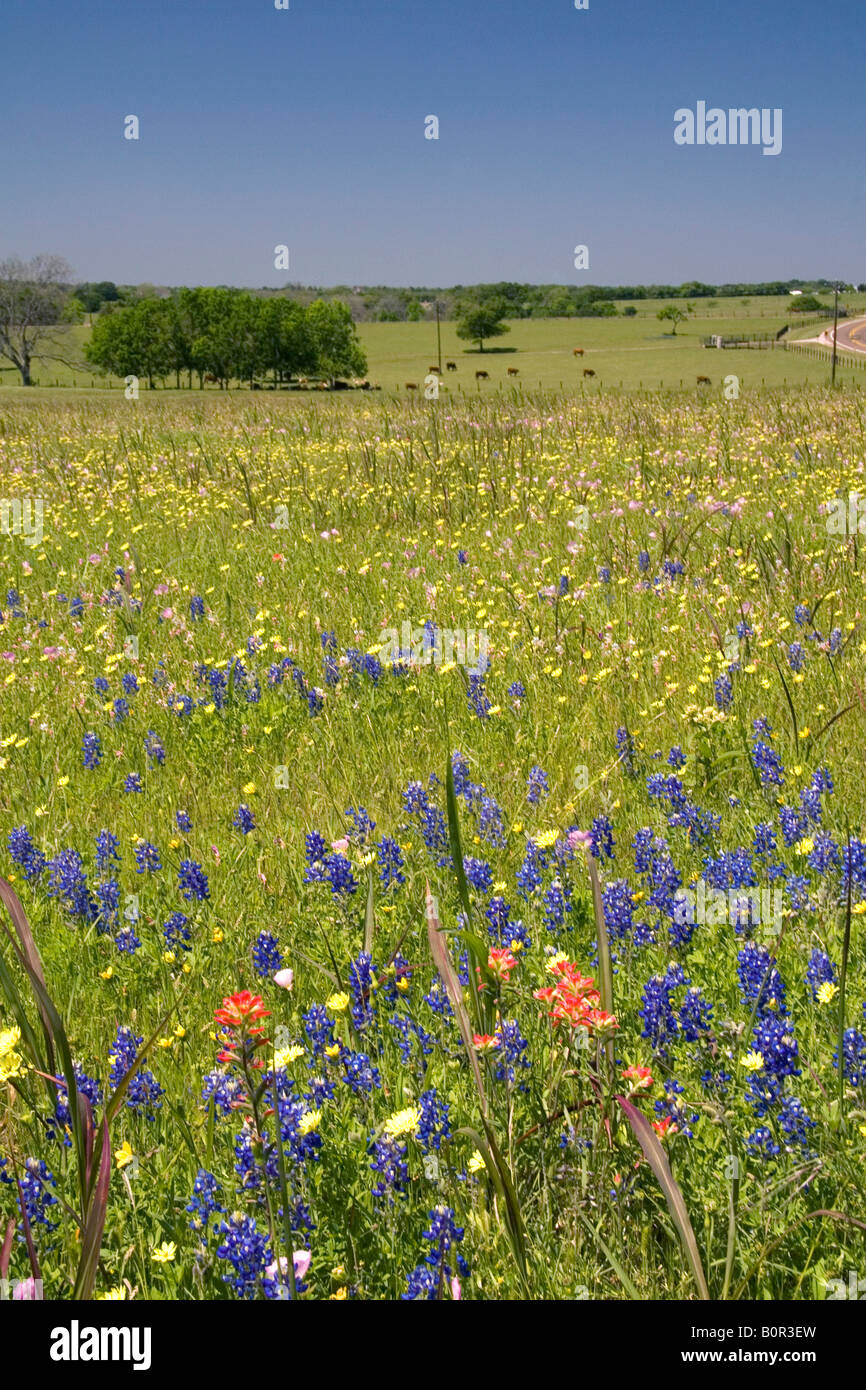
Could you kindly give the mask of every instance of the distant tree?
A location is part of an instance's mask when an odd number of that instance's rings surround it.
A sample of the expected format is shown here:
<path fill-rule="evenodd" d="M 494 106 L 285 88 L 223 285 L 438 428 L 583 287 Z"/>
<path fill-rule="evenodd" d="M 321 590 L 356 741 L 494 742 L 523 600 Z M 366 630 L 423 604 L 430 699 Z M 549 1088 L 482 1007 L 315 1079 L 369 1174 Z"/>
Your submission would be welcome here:
<path fill-rule="evenodd" d="M 74 296 L 81 301 L 85 312 L 92 318 L 92 314 L 98 312 L 104 303 L 115 302 L 119 300 L 120 294 L 116 285 L 112 282 L 87 282 L 77 285 L 73 291 Z"/>
<path fill-rule="evenodd" d="M 800 294 L 802 295 L 792 297 L 791 303 L 789 307 L 791 311 L 796 313 L 815 312 L 819 312 L 828 308 L 828 306 L 820 301 L 816 296 L 807 294 Z"/>
<path fill-rule="evenodd" d="M 361 376 L 367 371 L 367 359 L 357 338 L 356 329 L 347 305 L 337 301 L 326 302 L 320 299 L 313 302 L 307 309 L 307 316 L 317 370 L 332 381 L 343 375 Z"/>
<path fill-rule="evenodd" d="M 457 335 L 460 339 L 478 342 L 480 352 L 484 352 L 484 340 L 502 335 L 511 330 L 502 322 L 508 310 L 506 300 L 493 298 L 484 303 L 476 302 L 465 302 L 458 307 Z"/>
<path fill-rule="evenodd" d="M 669 304 L 657 312 L 657 318 L 661 321 L 670 321 L 672 324 L 671 334 L 675 336 L 677 324 L 687 320 L 689 314 L 693 312 L 694 308 L 692 304 L 687 303 L 684 307 L 677 304 Z"/>
<path fill-rule="evenodd" d="M 626 305 L 622 311 L 624 316 L 631 317 L 636 316 L 637 310 L 634 305 Z"/>
<path fill-rule="evenodd" d="M 67 294 L 65 287 L 71 279 L 71 269 L 61 257 L 41 254 L 26 262 L 15 256 L 0 262 L 0 356 L 10 361 L 19 372 L 22 386 L 32 385 L 32 362 L 41 344 L 51 340 L 52 332 L 61 321 Z"/>
<path fill-rule="evenodd" d="M 146 378 L 151 389 L 175 367 L 175 356 L 172 334 L 174 307 L 170 300 L 144 299 L 134 305 L 101 315 L 94 326 L 91 337 L 85 348 L 85 358 L 104 372 L 123 377 L 131 375 Z"/>

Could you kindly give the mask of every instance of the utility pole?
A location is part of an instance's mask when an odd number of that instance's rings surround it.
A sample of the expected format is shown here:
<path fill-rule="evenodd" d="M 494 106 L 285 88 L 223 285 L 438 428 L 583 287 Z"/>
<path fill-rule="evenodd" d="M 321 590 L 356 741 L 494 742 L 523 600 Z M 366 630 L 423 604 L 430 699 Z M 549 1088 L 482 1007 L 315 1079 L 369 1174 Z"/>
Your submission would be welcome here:
<path fill-rule="evenodd" d="M 834 318 L 831 373 L 831 387 L 835 387 L 837 353 L 837 344 L 838 302 L 839 286 L 838 282 L 834 282 Z"/>
<path fill-rule="evenodd" d="M 442 370 L 441 336 L 440 317 L 440 306 L 437 298 L 435 302 L 436 321 L 437 331 L 437 358 L 440 377 Z"/>

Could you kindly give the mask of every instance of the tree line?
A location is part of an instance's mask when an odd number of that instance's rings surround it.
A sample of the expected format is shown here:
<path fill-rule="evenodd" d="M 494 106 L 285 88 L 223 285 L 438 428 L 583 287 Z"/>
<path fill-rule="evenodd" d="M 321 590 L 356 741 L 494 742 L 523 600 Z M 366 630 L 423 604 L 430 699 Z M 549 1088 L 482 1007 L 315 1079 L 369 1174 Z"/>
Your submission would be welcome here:
<path fill-rule="evenodd" d="M 166 298 L 143 298 L 125 305 L 104 304 L 84 350 L 88 361 L 103 372 L 120 377 L 133 376 L 146 379 L 151 388 L 173 375 L 178 387 L 184 374 L 190 387 L 196 377 L 199 387 L 212 378 L 224 389 L 233 381 L 255 384 L 259 378 L 270 378 L 276 386 L 302 374 L 333 381 L 342 376 L 362 376 L 368 366 L 348 307 L 338 301 L 317 300 L 306 306 L 285 298 L 261 298 L 244 291 L 222 288 L 183 288 Z"/>

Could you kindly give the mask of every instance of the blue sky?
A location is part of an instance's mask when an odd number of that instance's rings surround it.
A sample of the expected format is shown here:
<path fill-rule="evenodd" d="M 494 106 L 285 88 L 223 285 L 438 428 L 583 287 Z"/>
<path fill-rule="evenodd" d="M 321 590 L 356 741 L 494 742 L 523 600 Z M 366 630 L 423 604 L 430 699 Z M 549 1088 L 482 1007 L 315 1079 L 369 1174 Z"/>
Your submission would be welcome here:
<path fill-rule="evenodd" d="M 269 0 L 89 0 L 65 6 L 3 0 L 4 139 L 0 153 L 0 256 L 48 250 L 66 256 L 80 278 L 172 284 L 450 284 L 502 279 L 583 283 L 720 281 L 819 276 L 866 280 L 866 101 L 864 0 L 804 1 L 591 0 L 585 12 L 568 0 L 295 0 L 282 12 Z M 783 151 L 764 157 L 760 147 L 676 146 L 673 112 L 701 100 L 710 106 L 783 108 Z M 140 140 L 123 139 L 123 120 L 130 113 L 140 117 Z M 290 247 L 290 272 L 274 270 L 276 244 Z M 573 247 L 589 246 L 589 270 L 574 270 Z M 425 116 L 439 117 L 439 141 L 424 139 Z"/>

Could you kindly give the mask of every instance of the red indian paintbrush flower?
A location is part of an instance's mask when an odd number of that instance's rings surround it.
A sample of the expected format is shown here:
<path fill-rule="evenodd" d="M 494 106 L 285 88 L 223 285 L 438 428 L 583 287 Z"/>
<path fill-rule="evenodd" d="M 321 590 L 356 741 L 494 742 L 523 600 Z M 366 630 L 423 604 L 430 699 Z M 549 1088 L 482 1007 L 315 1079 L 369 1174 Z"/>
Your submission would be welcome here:
<path fill-rule="evenodd" d="M 270 1016 L 270 1011 L 265 1010 L 261 996 L 251 994 L 247 989 L 236 994 L 224 998 L 222 1007 L 216 1010 L 214 1016 L 217 1023 L 234 1030 L 240 1030 L 249 1035 L 259 1034 L 263 1032 L 262 1028 L 249 1026 L 258 1020 Z"/>

